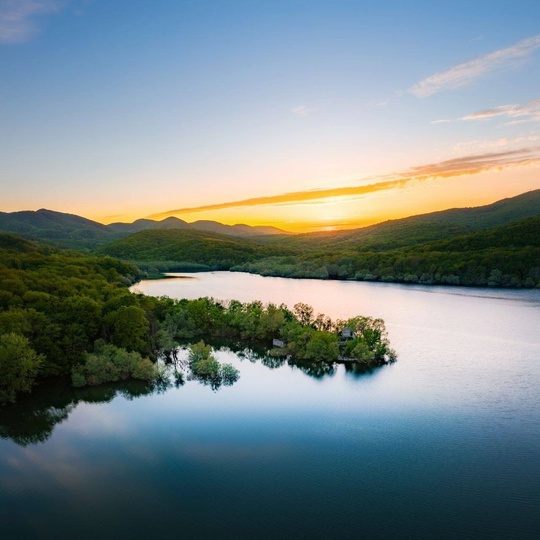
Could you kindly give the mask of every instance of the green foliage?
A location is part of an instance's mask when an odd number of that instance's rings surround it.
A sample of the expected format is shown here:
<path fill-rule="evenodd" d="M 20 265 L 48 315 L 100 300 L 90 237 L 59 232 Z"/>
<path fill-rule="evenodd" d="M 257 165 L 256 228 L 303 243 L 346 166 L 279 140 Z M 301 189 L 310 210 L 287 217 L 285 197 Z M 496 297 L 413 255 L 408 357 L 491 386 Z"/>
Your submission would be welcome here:
<path fill-rule="evenodd" d="M 38 373 L 43 357 L 35 352 L 30 346 L 29 341 L 25 337 L 15 333 L 0 334 L 0 404 L 7 402 L 15 402 L 17 393 L 22 392 L 29 392 Z"/>
<path fill-rule="evenodd" d="M 274 257 L 262 259 L 236 266 L 232 270 L 282 277 L 319 277 L 313 272 L 314 268 L 326 268 L 327 274 L 324 278 L 411 283 L 476 286 L 517 287 L 540 287 L 540 217 L 532 217 L 505 225 L 445 240 L 433 241 L 396 249 L 397 240 L 392 246 L 390 240 L 386 247 L 340 242 L 336 242 L 324 249 L 313 250 L 307 249 L 296 257 Z M 345 246 L 351 251 L 342 251 Z"/>
<path fill-rule="evenodd" d="M 28 211 L 9 213 L 0 213 L 0 230 L 22 235 L 33 240 L 41 241 L 48 244 L 64 248 L 91 249 L 97 246 L 118 239 L 119 235 L 104 225 L 78 216 L 43 209 L 35 212 Z"/>
<path fill-rule="evenodd" d="M 179 344 L 205 337 L 244 340 L 270 345 L 273 339 L 282 338 L 288 341 L 288 346 L 280 351 L 283 355 L 314 363 L 323 362 L 331 363 L 343 353 L 339 348 L 338 329 L 328 317 L 315 314 L 310 306 L 298 303 L 292 311 L 281 305 L 233 301 L 225 303 L 209 298 L 176 301 L 169 298 L 154 298 L 131 293 L 127 287 L 142 274 L 130 264 L 108 257 L 96 257 L 44 247 L 11 236 L 0 235 L 0 325 L 3 333 L 20 335 L 39 359 L 40 376 L 71 374 L 74 386 L 94 385 L 137 377 L 147 380 L 163 378 L 154 364 L 145 358 L 156 359 L 160 354 L 174 359 Z M 200 360 L 193 358 L 194 373 L 207 380 L 221 384 L 234 380 L 237 374 L 232 366 L 221 366 L 211 355 L 211 350 L 202 344 L 199 349 L 195 345 L 191 354 L 201 356 Z M 380 345 L 376 336 L 371 341 L 367 331 L 365 340 L 372 351 Z M 382 348 L 381 354 L 371 356 L 381 364 L 388 356 Z M 28 389 L 36 374 L 30 371 L 26 380 Z M 505 279 L 494 272 L 491 280 Z"/>
<path fill-rule="evenodd" d="M 239 371 L 230 364 L 220 364 L 211 353 L 212 349 L 202 341 L 191 345 L 190 344 L 188 358 L 193 377 L 205 384 L 209 384 L 215 389 L 219 388 L 221 385 L 230 386 L 239 379 Z"/>
<path fill-rule="evenodd" d="M 189 350 L 188 359 L 191 364 L 195 365 L 200 362 L 205 361 L 212 358 L 211 353 L 212 349 L 210 345 L 206 345 L 202 340 L 197 343 L 190 345 Z"/>
<path fill-rule="evenodd" d="M 174 262 L 179 265 L 204 265 L 209 268 L 216 269 L 228 269 L 237 264 L 278 253 L 288 253 L 289 250 L 264 246 L 249 238 L 242 238 L 196 230 L 159 230 L 145 230 L 134 234 L 128 237 L 99 248 L 98 253 L 111 255 L 126 260 L 136 261 L 155 262 L 156 267 L 162 261 Z"/>
<path fill-rule="evenodd" d="M 338 336 L 334 333 L 323 331 L 315 331 L 308 342 L 305 350 L 304 357 L 305 359 L 317 362 L 328 362 L 330 363 L 338 360 L 339 355 Z"/>
<path fill-rule="evenodd" d="M 40 372 L 42 376 L 68 374 L 73 366 L 81 361 L 85 352 L 92 350 L 94 342 L 102 337 L 141 353 L 148 354 L 150 338 L 148 331 L 136 333 L 135 322 L 142 326 L 150 324 L 146 320 L 146 311 L 138 308 L 138 318 L 124 317 L 125 325 L 120 324 L 121 314 L 115 313 L 125 305 L 136 305 L 142 302 L 128 291 L 127 286 L 140 277 L 140 272 L 129 264 L 107 257 L 100 258 L 44 247 L 7 235 L 0 235 L 0 327 L 4 333 L 14 332 L 25 337 L 37 354 L 43 357 Z M 129 344 L 126 334 L 126 328 L 130 333 Z"/>
<path fill-rule="evenodd" d="M 110 344 L 108 345 L 98 345 L 95 352 L 90 354 L 86 354 L 82 363 L 72 368 L 72 382 L 75 387 L 79 387 L 87 385 L 95 386 L 100 384 L 133 378 L 149 381 L 156 377 L 156 371 L 153 363 L 136 352 L 129 352 L 126 350 Z"/>
<path fill-rule="evenodd" d="M 111 336 L 111 340 L 115 345 L 131 350 L 139 351 L 144 350 L 147 346 L 147 339 L 149 331 L 149 322 L 146 316 L 145 310 L 135 305 L 129 306 L 122 306 L 107 315 L 106 321 L 110 326 L 112 331 Z"/>

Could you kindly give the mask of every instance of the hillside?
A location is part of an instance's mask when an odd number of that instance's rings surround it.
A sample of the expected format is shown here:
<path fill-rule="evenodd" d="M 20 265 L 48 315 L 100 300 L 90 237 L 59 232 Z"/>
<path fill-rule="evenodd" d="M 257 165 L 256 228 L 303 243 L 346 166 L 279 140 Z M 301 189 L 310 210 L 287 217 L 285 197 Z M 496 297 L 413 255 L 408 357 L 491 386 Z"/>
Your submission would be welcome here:
<path fill-rule="evenodd" d="M 295 257 L 271 257 L 236 266 L 233 270 L 250 272 L 269 276 L 317 278 L 322 279 L 351 279 L 363 281 L 377 281 L 478 286 L 540 287 L 540 216 L 515 221 L 509 224 L 451 238 L 391 249 L 375 251 L 322 248 L 316 251 L 306 251 Z"/>
<path fill-rule="evenodd" d="M 287 254 L 291 251 L 279 247 L 261 246 L 252 240 L 191 229 L 179 230 L 147 229 L 97 249 L 97 254 L 104 254 L 132 261 L 171 261 L 203 264 L 216 269 L 227 269 L 234 265 L 264 257 L 279 254 Z"/>
<path fill-rule="evenodd" d="M 50 210 L 42 209 L 37 211 L 24 211 L 9 213 L 0 212 L 0 231 L 20 235 L 29 239 L 55 246 L 82 249 L 92 249 L 97 246 L 116 240 L 119 236 L 102 224 L 71 214 L 56 212 Z"/>
<path fill-rule="evenodd" d="M 170 217 L 160 221 L 156 221 L 148 219 L 139 219 L 132 223 L 112 223 L 106 227 L 116 232 L 130 234 L 144 230 L 157 229 L 200 230 L 225 235 L 244 237 L 252 237 L 268 235 L 278 235 L 291 234 L 286 231 L 274 227 L 260 226 L 251 226 L 243 224 L 228 225 L 210 220 L 200 220 L 190 223 L 175 217 Z"/>
<path fill-rule="evenodd" d="M 0 232 L 12 233 L 26 238 L 57 247 L 90 250 L 144 230 L 197 230 L 238 237 L 258 237 L 266 235 L 284 235 L 290 233 L 274 227 L 240 225 L 227 225 L 214 221 L 197 221 L 193 223 L 188 223 L 175 217 L 170 217 L 160 221 L 156 221 L 148 219 L 140 219 L 130 223 L 115 223 L 106 225 L 75 215 L 42 209 L 37 211 L 24 211 L 9 213 L 0 212 Z"/>
<path fill-rule="evenodd" d="M 506 224 L 517 220 L 540 215 L 540 190 L 535 190 L 514 197 L 501 200 L 489 205 L 470 208 L 457 208 L 388 221 L 358 229 L 344 231 L 307 233 L 283 238 L 275 238 L 261 239 L 262 242 L 277 243 L 291 247 L 312 250 L 325 249 L 375 251 L 393 249 L 452 237 Z"/>

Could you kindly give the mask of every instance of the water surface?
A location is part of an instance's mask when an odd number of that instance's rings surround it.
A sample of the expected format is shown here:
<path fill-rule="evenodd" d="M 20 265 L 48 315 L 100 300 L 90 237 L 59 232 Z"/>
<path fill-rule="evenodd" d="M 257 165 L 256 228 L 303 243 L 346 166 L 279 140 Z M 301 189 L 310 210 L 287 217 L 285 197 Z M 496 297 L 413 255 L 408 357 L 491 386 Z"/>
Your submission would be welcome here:
<path fill-rule="evenodd" d="M 283 302 L 291 306 L 299 300 L 336 319 L 364 313 L 386 320 L 392 347 L 399 351 L 398 363 L 361 375 L 342 366 L 320 379 L 287 364 L 271 369 L 248 354 L 241 357 L 229 351 L 218 352 L 218 360 L 233 363 L 242 373 L 238 383 L 215 391 L 194 381 L 156 393 L 135 385 L 76 391 L 49 384 L 0 416 L 0 504 L 5 516 L 0 524 L 1 537 L 86 538 L 100 536 L 180 538 L 535 538 L 540 526 L 540 291 L 509 291 L 273 278 L 220 272 L 194 275 L 194 279 L 147 281 L 136 286 L 144 294 Z"/>

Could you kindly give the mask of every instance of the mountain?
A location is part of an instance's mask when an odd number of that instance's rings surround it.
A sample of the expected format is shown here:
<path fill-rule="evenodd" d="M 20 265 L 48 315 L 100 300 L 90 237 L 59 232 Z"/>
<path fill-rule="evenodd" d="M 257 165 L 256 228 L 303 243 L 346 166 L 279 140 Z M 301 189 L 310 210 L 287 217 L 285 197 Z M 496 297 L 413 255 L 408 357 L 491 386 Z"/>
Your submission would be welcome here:
<path fill-rule="evenodd" d="M 94 249 L 133 234 L 148 230 L 202 231 L 239 238 L 249 239 L 261 245 L 281 252 L 328 251 L 384 251 L 441 240 L 498 226 L 529 217 L 540 215 L 540 190 L 534 190 L 515 197 L 505 199 L 486 206 L 471 208 L 457 208 L 388 221 L 367 227 L 351 230 L 331 232 L 319 232 L 293 235 L 275 227 L 251 226 L 242 224 L 225 225 L 215 221 L 200 220 L 190 224 L 173 216 L 160 221 L 140 219 L 130 223 L 116 223 L 105 225 L 74 215 L 46 210 L 0 213 L 0 231 L 18 234 L 30 239 L 60 247 L 83 249 Z"/>
<path fill-rule="evenodd" d="M 540 190 L 535 190 L 514 197 L 501 200 L 486 206 L 466 208 L 456 208 L 388 221 L 362 228 L 344 231 L 307 233 L 281 238 L 270 237 L 263 241 L 285 245 L 292 248 L 300 248 L 310 250 L 328 249 L 362 251 L 376 251 L 394 249 L 452 237 L 506 224 L 517 220 L 540 215 Z"/>
<path fill-rule="evenodd" d="M 148 219 L 139 219 L 131 223 L 125 223 L 119 222 L 106 225 L 111 230 L 125 235 L 134 233 L 149 229 L 187 229 L 192 228 L 190 224 L 182 220 L 175 217 L 170 217 L 161 221 L 157 221 Z"/>
<path fill-rule="evenodd" d="M 215 221 L 205 220 L 199 220 L 190 224 L 193 228 L 221 234 L 227 234 L 233 236 L 250 237 L 266 235 L 281 235 L 292 234 L 279 228 L 267 226 L 250 226 L 243 224 L 225 225 Z"/>
<path fill-rule="evenodd" d="M 106 226 L 79 216 L 43 209 L 36 211 L 24 211 L 9 213 L 0 212 L 0 231 L 17 234 L 36 241 L 60 247 L 83 249 L 92 249 L 97 246 L 116 240 L 119 236 Z"/>
<path fill-rule="evenodd" d="M 29 239 L 58 247 L 91 250 L 132 234 L 146 230 L 201 230 L 241 237 L 253 237 L 264 235 L 289 234 L 285 231 L 272 227 L 268 227 L 241 225 L 226 225 L 213 221 L 199 221 L 191 224 L 175 217 L 170 217 L 160 221 L 156 221 L 148 219 L 140 219 L 130 223 L 113 223 L 108 226 L 76 215 L 41 209 L 37 211 L 24 211 L 9 213 L 0 212 L 0 231 L 21 235 Z"/>
<path fill-rule="evenodd" d="M 265 226 L 251 226 L 243 224 L 227 225 L 216 221 L 206 220 L 200 220 L 190 223 L 175 217 L 170 217 L 160 221 L 155 221 L 147 219 L 140 219 L 132 223 L 114 223 L 107 226 L 117 232 L 130 234 L 144 230 L 153 229 L 182 229 L 180 230 L 193 229 L 233 236 L 250 237 L 265 235 L 276 235 L 291 234 L 286 231 L 275 227 Z"/>

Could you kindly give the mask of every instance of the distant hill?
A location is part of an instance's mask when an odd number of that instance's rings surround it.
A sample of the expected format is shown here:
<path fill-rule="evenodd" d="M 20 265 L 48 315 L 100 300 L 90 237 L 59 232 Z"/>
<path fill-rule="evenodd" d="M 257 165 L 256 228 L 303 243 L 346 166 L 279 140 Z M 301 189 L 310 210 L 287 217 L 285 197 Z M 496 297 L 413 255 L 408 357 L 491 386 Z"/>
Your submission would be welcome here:
<path fill-rule="evenodd" d="M 179 230 L 201 230 L 241 237 L 255 237 L 263 235 L 282 235 L 290 233 L 277 228 L 271 227 L 240 225 L 226 225 L 213 221 L 198 221 L 191 224 L 175 217 L 170 217 L 160 221 L 156 221 L 148 219 L 140 219 L 130 223 L 115 223 L 106 225 L 75 215 L 43 209 L 36 211 L 24 211 L 9 213 L 0 212 L 0 231 L 17 234 L 33 240 L 58 247 L 91 250 L 127 236 L 145 230 L 170 229 Z"/>
<path fill-rule="evenodd" d="M 227 234 L 232 236 L 251 237 L 269 235 L 286 235 L 291 233 L 275 227 L 267 226 L 250 226 L 243 224 L 225 225 L 215 221 L 205 220 L 199 220 L 190 224 L 192 228 L 213 232 L 220 234 Z"/>
<path fill-rule="evenodd" d="M 119 236 L 105 226 L 101 224 L 76 215 L 57 212 L 44 209 L 36 211 L 24 211 L 9 213 L 0 212 L 0 231 L 14 233 L 36 241 L 60 247 L 83 249 L 92 249 L 97 246 L 116 240 Z"/>
<path fill-rule="evenodd" d="M 448 238 L 502 225 L 522 219 L 540 215 L 540 190 L 535 190 L 514 197 L 501 200 L 486 206 L 467 208 L 457 208 L 388 221 L 362 228 L 344 231 L 307 233 L 281 238 L 268 238 L 266 242 L 277 243 L 294 248 L 313 250 L 332 248 L 337 250 L 372 251 L 386 250 Z"/>
<path fill-rule="evenodd" d="M 534 190 L 515 197 L 502 200 L 489 205 L 472 208 L 457 208 L 388 221 L 367 227 L 351 230 L 331 232 L 319 232 L 293 235 L 275 227 L 251 226 L 242 224 L 226 225 L 215 221 L 201 220 L 190 223 L 172 216 L 161 221 L 140 219 L 130 223 L 116 223 L 105 225 L 74 215 L 46 210 L 0 213 L 0 231 L 14 233 L 39 242 L 61 247 L 92 250 L 140 232 L 152 230 L 203 231 L 239 239 L 251 240 L 263 248 L 281 252 L 297 253 L 325 251 L 384 251 L 446 239 L 502 225 L 522 219 L 540 215 L 540 190 Z M 251 242 L 246 249 L 254 247 Z"/>
<path fill-rule="evenodd" d="M 204 264 L 211 268 L 222 269 L 227 269 L 236 264 L 275 254 L 289 253 L 281 249 L 261 246 L 256 243 L 244 238 L 193 229 L 147 229 L 97 249 L 98 254 L 110 255 L 124 260 L 137 261 L 171 261 Z"/>
<path fill-rule="evenodd" d="M 294 257 L 266 257 L 236 266 L 232 270 L 249 272 L 268 276 L 327 279 L 351 279 L 361 281 L 377 281 L 407 283 L 507 287 L 540 287 L 540 215 L 519 220 L 503 225 L 449 238 L 380 250 L 352 249 L 344 243 L 333 247 L 319 245 L 318 249 L 303 249 Z"/>
<path fill-rule="evenodd" d="M 291 234 L 286 231 L 275 227 L 265 226 L 251 226 L 243 224 L 227 225 L 216 221 L 206 220 L 200 220 L 190 223 L 175 217 L 170 217 L 161 221 L 157 221 L 146 219 L 140 219 L 132 223 L 113 223 L 106 226 L 116 232 L 132 234 L 143 230 L 156 229 L 200 230 L 220 234 L 224 234 L 232 236 L 251 237 L 266 235 L 278 235 Z"/>
<path fill-rule="evenodd" d="M 187 229 L 191 228 L 190 224 L 182 220 L 175 217 L 170 217 L 161 221 L 157 221 L 148 219 L 139 219 L 131 223 L 124 223 L 120 222 L 107 225 L 110 230 L 123 234 L 131 234 L 149 229 Z"/>

